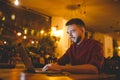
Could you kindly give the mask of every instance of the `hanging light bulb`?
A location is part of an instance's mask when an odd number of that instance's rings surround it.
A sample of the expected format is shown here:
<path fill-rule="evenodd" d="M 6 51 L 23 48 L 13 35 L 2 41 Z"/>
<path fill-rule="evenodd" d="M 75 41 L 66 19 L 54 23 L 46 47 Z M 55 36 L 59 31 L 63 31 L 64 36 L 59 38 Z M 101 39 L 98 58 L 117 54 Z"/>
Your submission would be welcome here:
<path fill-rule="evenodd" d="M 6 21 L 4 20 L 6 19 L 4 15 L 2 18 L 2 21 Z"/>
<path fill-rule="evenodd" d="M 41 30 L 40 33 L 43 34 L 44 32 L 44 30 Z"/>
<path fill-rule="evenodd" d="M 32 44 L 36 43 L 34 42 L 36 41 L 31 41 Z"/>
<path fill-rule="evenodd" d="M 11 17 L 12 20 L 15 20 L 15 14 L 12 14 Z"/>
<path fill-rule="evenodd" d="M 23 33 L 19 32 L 18 31 L 17 36 L 21 36 L 22 34 Z"/>
<path fill-rule="evenodd" d="M 19 1 L 17 0 L 15 0 L 14 3 L 17 7 L 19 5 Z"/>
<path fill-rule="evenodd" d="M 4 40 L 4 44 L 7 44 L 6 40 L 5 42 Z"/>

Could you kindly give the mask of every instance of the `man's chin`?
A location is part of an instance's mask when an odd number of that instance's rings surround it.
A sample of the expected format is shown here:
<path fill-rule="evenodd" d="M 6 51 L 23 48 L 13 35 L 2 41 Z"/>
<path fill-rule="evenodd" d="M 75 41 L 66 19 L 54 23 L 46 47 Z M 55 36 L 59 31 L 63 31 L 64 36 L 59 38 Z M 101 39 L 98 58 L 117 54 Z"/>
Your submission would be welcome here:
<path fill-rule="evenodd" d="M 74 38 L 73 40 L 73 38 L 71 39 L 73 43 L 77 44 L 78 43 L 81 41 L 81 37 L 76 38 L 78 39 Z"/>
<path fill-rule="evenodd" d="M 79 44 L 80 40 L 75 40 L 77 41 L 73 41 L 73 43 L 77 44 L 78 42 Z"/>
<path fill-rule="evenodd" d="M 75 40 L 70 40 L 74 43 L 77 43 L 77 41 Z"/>

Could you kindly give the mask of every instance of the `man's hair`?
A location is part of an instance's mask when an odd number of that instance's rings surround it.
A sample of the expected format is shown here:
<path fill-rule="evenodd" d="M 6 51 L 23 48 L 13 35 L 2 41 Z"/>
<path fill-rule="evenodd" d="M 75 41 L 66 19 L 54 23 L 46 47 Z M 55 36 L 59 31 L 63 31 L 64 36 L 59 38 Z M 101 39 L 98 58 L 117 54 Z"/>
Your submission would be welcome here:
<path fill-rule="evenodd" d="M 74 24 L 85 27 L 85 24 L 81 19 L 77 18 L 73 18 L 69 20 L 66 24 L 66 26 Z"/>

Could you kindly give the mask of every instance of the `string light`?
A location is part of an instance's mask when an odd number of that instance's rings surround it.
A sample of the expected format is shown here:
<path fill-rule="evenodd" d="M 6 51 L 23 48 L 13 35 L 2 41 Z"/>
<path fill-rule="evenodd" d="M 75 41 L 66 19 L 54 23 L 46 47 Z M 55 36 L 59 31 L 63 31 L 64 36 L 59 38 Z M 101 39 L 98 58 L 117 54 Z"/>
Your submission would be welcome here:
<path fill-rule="evenodd" d="M 43 34 L 44 32 L 44 30 L 41 30 L 40 33 Z"/>
<path fill-rule="evenodd" d="M 23 34 L 20 32 L 18 32 L 17 35 L 20 36 Z"/>
<path fill-rule="evenodd" d="M 5 21 L 5 16 L 3 16 L 2 19 L 2 21 Z"/>
<path fill-rule="evenodd" d="M 24 34 L 27 34 L 27 29 L 25 29 L 24 32 Z"/>
<path fill-rule="evenodd" d="M 37 45 L 39 42 L 40 41 L 36 41 Z"/>
<path fill-rule="evenodd" d="M 120 46 L 118 48 L 120 51 Z"/>
<path fill-rule="evenodd" d="M 36 42 L 33 41 L 30 43 L 34 44 Z"/>
<path fill-rule="evenodd" d="M 15 20 L 15 15 L 13 13 L 11 16 L 12 21 L 13 20 Z"/>
<path fill-rule="evenodd" d="M 7 44 L 6 40 L 5 42 L 4 40 L 4 44 Z"/>
<path fill-rule="evenodd" d="M 31 31 L 31 35 L 33 35 L 35 31 L 35 30 L 32 29 Z"/>
<path fill-rule="evenodd" d="M 23 39 L 26 39 L 27 37 L 28 36 L 23 36 Z"/>

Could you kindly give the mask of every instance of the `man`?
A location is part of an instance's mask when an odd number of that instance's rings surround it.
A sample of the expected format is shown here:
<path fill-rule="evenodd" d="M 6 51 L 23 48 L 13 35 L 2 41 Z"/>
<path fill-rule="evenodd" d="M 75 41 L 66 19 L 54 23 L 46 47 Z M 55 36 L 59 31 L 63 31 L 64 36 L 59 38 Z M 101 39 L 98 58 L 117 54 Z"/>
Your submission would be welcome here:
<path fill-rule="evenodd" d="M 58 64 L 48 64 L 42 69 L 43 71 L 50 70 L 61 71 L 65 71 L 73 73 L 99 73 L 103 64 L 104 59 L 103 56 L 103 51 L 100 43 L 92 39 L 89 39 L 85 38 L 85 25 L 83 21 L 81 19 L 77 18 L 74 18 L 70 20 L 66 23 L 67 28 L 67 32 L 70 38 L 70 39 L 75 43 L 71 45 L 71 46 L 62 57 L 58 60 Z M 66 64 L 71 64 L 68 66 L 66 66 Z"/>

